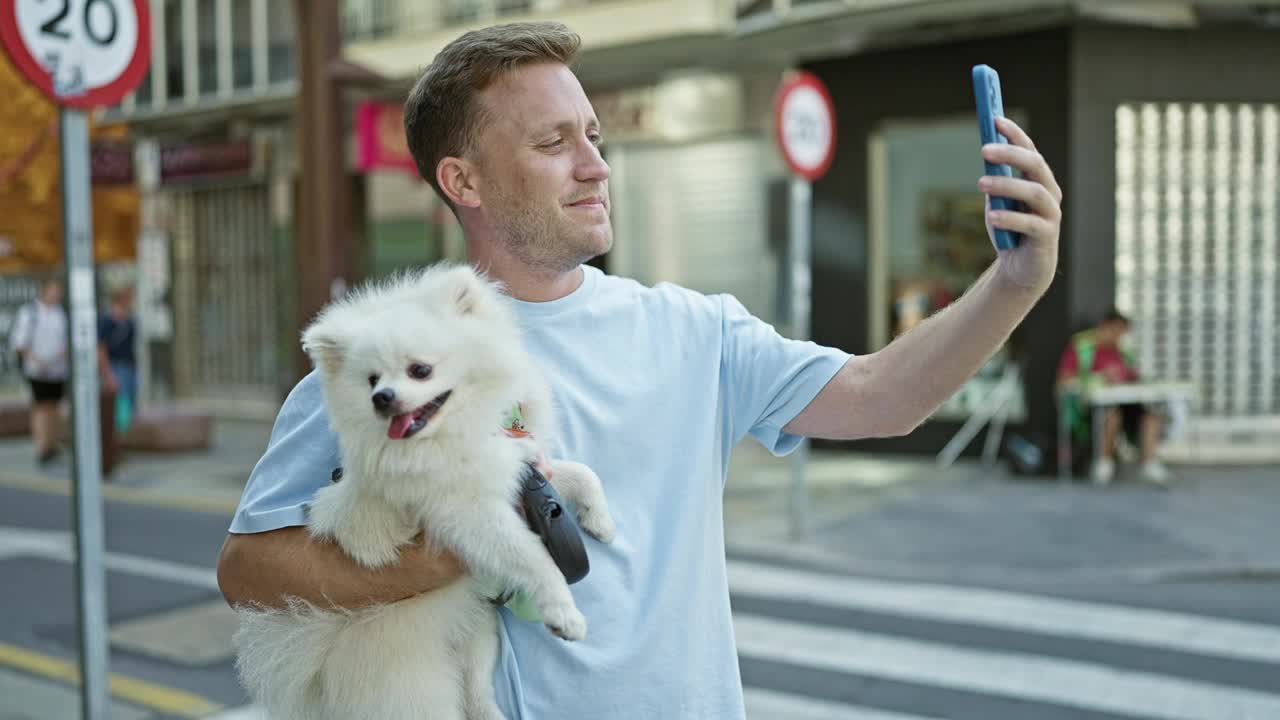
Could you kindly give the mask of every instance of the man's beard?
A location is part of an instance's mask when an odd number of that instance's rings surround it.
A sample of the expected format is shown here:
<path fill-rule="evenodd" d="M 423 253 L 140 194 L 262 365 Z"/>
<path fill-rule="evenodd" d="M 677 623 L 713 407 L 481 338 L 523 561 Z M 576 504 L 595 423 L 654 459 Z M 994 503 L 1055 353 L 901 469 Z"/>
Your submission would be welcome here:
<path fill-rule="evenodd" d="M 531 268 L 551 272 L 568 272 L 599 254 L 590 238 L 590 233 L 597 230 L 571 221 L 562 215 L 539 211 L 535 205 L 525 198 L 516 197 L 503 192 L 497 199 L 490 217 L 499 241 L 511 255 Z M 611 228 L 606 224 L 603 229 L 611 234 Z M 611 244 L 611 237 L 605 248 Z"/>

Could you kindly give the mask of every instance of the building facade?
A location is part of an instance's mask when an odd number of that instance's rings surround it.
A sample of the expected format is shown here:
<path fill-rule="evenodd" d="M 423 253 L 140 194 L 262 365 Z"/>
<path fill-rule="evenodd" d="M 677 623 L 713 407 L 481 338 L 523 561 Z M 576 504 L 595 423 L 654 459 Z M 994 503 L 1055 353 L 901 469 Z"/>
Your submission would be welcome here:
<path fill-rule="evenodd" d="M 363 100 L 399 103 L 418 72 L 449 41 L 466 29 L 509 20 L 558 19 L 576 29 L 585 41 L 577 70 L 603 121 L 614 196 L 615 250 L 598 262 L 610 272 L 736 295 L 755 313 L 787 332 L 785 171 L 773 146 L 771 103 L 780 78 L 791 68 L 810 69 L 828 84 L 836 106 L 838 148 L 829 174 L 814 185 L 812 337 L 855 353 L 872 352 L 958 296 L 994 257 L 982 226 L 970 66 L 985 62 L 1001 72 L 1007 112 L 1031 132 L 1066 192 L 1059 279 L 1004 350 L 911 437 L 861 443 L 867 448 L 935 453 L 982 404 L 1011 367 L 1018 371 L 1011 430 L 1051 445 L 1056 412 L 1052 381 L 1066 339 L 1113 304 L 1133 316 L 1135 344 L 1144 375 L 1197 384 L 1197 439 L 1215 434 L 1253 444 L 1280 425 L 1280 389 L 1277 385 L 1276 216 L 1278 3 L 1193 2 L 1120 3 L 1085 0 L 861 0 L 498 0 L 476 1 L 347 0 L 342 6 L 344 59 L 384 79 L 343 106 L 353 116 Z M 290 4 L 251 0 L 157 0 L 154 75 L 117 112 L 163 151 L 174 143 L 249 144 L 248 170 L 219 176 L 156 181 L 148 208 L 148 255 L 170 260 L 170 385 L 175 396 L 232 400 L 258 395 L 276 402 L 298 376 L 291 227 L 297 177 L 306 160 L 297 158 Z M 423 183 L 401 169 L 358 169 L 354 120 L 350 182 L 357 209 L 351 242 L 360 277 L 462 254 L 457 228 Z"/>

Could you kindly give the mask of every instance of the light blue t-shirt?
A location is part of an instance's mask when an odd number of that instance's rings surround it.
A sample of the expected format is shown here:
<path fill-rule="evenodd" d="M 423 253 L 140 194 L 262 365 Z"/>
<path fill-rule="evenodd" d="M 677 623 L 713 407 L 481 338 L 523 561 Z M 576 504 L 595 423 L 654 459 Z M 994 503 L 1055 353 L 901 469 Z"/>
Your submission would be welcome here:
<path fill-rule="evenodd" d="M 651 720 L 655 718 L 743 719 L 744 712 L 727 585 L 722 498 L 730 451 L 748 432 L 777 455 L 793 450 L 801 439 L 781 432 L 848 360 L 845 352 L 782 338 L 730 296 L 708 296 L 665 283 L 651 288 L 586 267 L 583 283 L 569 296 L 543 304 L 512 301 L 525 328 L 527 345 L 552 385 L 560 423 L 558 443 L 548 454 L 584 462 L 600 475 L 619 531 L 610 546 L 585 537 L 592 567 L 588 575 L 570 588 L 589 625 L 586 640 L 567 644 L 542 627 L 501 611 L 501 653 L 494 679 L 498 703 L 511 720 L 570 719 Z M 249 534 L 304 523 L 304 506 L 340 463 L 337 441 L 328 425 L 318 379 L 313 372 L 296 387 L 281 409 L 268 449 L 252 473 L 230 531 Z"/>

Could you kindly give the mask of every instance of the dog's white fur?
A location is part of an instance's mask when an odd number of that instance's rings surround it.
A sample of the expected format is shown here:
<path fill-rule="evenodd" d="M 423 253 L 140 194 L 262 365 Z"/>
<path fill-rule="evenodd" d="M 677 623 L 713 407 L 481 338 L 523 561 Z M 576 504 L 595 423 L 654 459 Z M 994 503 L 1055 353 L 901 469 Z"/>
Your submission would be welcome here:
<path fill-rule="evenodd" d="M 496 287 L 465 266 L 438 266 L 358 291 L 326 308 L 303 335 L 304 347 L 319 369 L 330 420 L 340 440 L 344 479 L 320 490 L 310 508 L 308 526 L 314 536 L 334 539 L 357 563 L 373 568 L 390 564 L 419 531 L 460 556 L 473 575 L 442 589 L 393 604 L 346 612 L 295 601 L 287 610 L 240 608 L 240 628 L 235 637 L 241 680 L 273 720 L 438 719 L 496 720 L 502 717 L 492 696 L 491 677 L 497 653 L 496 612 L 487 599 L 498 583 L 530 594 L 549 630 L 567 640 L 583 639 L 587 626 L 562 575 L 538 538 L 515 511 L 522 470 L 552 429 L 550 392 L 522 347 L 518 326 Z M 553 482 L 566 499 L 576 503 L 581 527 L 604 542 L 612 540 L 614 528 L 597 475 L 580 463 L 552 460 Z M 388 418 L 376 413 L 370 398 L 375 389 L 392 389 L 403 413 L 423 406 L 449 389 L 452 394 L 425 427 L 407 439 L 388 439 Z M 529 439 L 512 439 L 499 431 L 500 419 L 517 403 L 523 403 Z M 407 371 L 413 362 L 432 366 L 428 379 L 413 379 Z"/>

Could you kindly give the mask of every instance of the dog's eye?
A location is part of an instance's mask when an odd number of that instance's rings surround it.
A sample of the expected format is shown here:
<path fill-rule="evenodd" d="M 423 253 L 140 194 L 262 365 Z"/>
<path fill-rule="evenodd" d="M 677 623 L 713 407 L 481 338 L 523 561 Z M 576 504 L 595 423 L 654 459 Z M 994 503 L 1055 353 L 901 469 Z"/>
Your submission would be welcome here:
<path fill-rule="evenodd" d="M 368 381 L 371 388 L 376 387 L 379 380 L 379 375 L 375 374 L 371 374 L 368 378 Z"/>
<path fill-rule="evenodd" d="M 412 378 L 418 380 L 425 380 L 432 374 L 432 366 L 424 363 L 413 363 L 407 369 L 408 375 Z"/>

